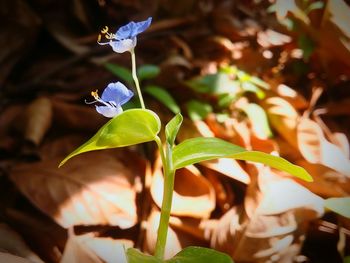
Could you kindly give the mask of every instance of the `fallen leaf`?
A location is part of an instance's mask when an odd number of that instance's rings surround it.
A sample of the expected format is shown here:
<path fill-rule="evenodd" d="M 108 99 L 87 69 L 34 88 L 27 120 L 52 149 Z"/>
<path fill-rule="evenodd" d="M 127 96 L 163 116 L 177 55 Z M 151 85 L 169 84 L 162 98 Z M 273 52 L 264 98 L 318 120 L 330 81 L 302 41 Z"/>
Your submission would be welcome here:
<path fill-rule="evenodd" d="M 335 170 L 349 177 L 350 177 L 350 161 L 344 153 L 339 147 L 334 144 L 330 143 L 325 137 L 322 130 L 317 123 L 305 117 L 300 120 L 297 128 L 298 148 L 305 159 L 311 163 L 317 163 L 322 164 Z"/>
<path fill-rule="evenodd" d="M 198 218 L 208 218 L 215 207 L 215 195 L 214 190 L 210 183 L 206 178 L 202 176 L 198 169 L 193 166 L 191 166 L 177 170 L 175 176 L 174 190 L 172 203 L 171 214 L 179 216 L 188 216 Z M 164 180 L 159 163 L 154 173 L 151 186 L 151 195 L 158 207 L 161 207 L 163 195 Z"/>
<path fill-rule="evenodd" d="M 279 97 L 270 97 L 265 100 L 262 104 L 266 111 L 270 122 L 272 126 L 287 142 L 293 146 L 297 147 L 296 129 L 298 122 L 299 114 L 290 103 L 283 99 Z"/>
<path fill-rule="evenodd" d="M 92 132 L 96 132 L 98 128 L 107 122 L 106 118 L 96 112 L 96 111 L 93 107 L 89 107 L 67 103 L 62 101 L 55 100 L 52 102 L 53 106 L 54 120 L 55 126 L 65 128 L 63 129 L 73 131 Z"/>
<path fill-rule="evenodd" d="M 131 171 L 110 153 L 105 151 L 88 153 L 78 157 L 62 168 L 58 169 L 57 166 L 62 158 L 56 158 L 51 160 L 29 164 L 19 164 L 11 171 L 10 178 L 27 198 L 35 205 L 59 224 L 66 228 L 76 225 L 108 224 L 118 226 L 122 229 L 131 227 L 136 224 L 137 218 L 135 200 L 135 190 L 133 187 L 134 176 Z"/>
<path fill-rule="evenodd" d="M 346 196 L 350 194 L 350 180 L 349 180 L 341 174 L 337 172 L 332 169 L 320 164 L 314 164 L 310 163 L 303 159 L 295 160 L 295 164 L 300 166 L 306 169 L 310 173 L 314 180 L 312 184 L 302 182 L 302 180 L 296 179 L 298 182 L 306 187 L 311 191 L 316 194 L 325 198 L 334 197 L 339 197 Z"/>
<path fill-rule="evenodd" d="M 51 126 L 52 120 L 52 107 L 50 99 L 43 97 L 39 97 L 29 104 L 28 108 L 24 112 L 24 138 L 28 141 L 32 143 L 37 146 L 41 143 L 44 137 Z"/>
<path fill-rule="evenodd" d="M 33 263 L 33 261 L 20 257 L 7 253 L 0 252 L 0 262 L 13 263 Z"/>
<path fill-rule="evenodd" d="M 5 255 L 2 253 L 0 255 L 0 262 L 16 262 L 15 255 L 19 257 L 23 258 L 23 262 L 44 263 L 26 244 L 19 234 L 12 230 L 10 227 L 3 223 L 0 223 L 0 248 L 1 252 L 8 252 L 13 256 L 8 255 L 10 254 Z M 18 259 L 18 262 L 22 262 L 22 261 Z"/>
<path fill-rule="evenodd" d="M 292 40 L 293 39 L 289 36 L 278 32 L 271 29 L 268 29 L 264 31 L 259 31 L 257 35 L 257 41 L 262 47 L 267 48 L 273 47 L 276 46 L 280 46 L 291 42 Z"/>
<path fill-rule="evenodd" d="M 159 224 L 160 216 L 160 212 L 155 209 L 153 209 L 150 214 L 148 220 L 143 224 L 146 230 L 146 234 L 143 247 L 143 250 L 154 255 L 157 238 L 157 233 Z M 180 242 L 179 237 L 173 229 L 170 226 L 168 229 L 165 249 L 164 254 L 164 258 L 167 259 L 171 258 L 183 248 Z"/>
<path fill-rule="evenodd" d="M 121 240 L 109 238 L 95 237 L 92 232 L 87 234 L 77 236 L 73 234 L 71 234 L 68 240 L 60 263 L 78 263 L 82 262 L 87 263 L 115 263 L 113 262 L 127 263 L 127 260 L 125 252 L 127 248 L 133 247 L 133 242 L 129 240 Z"/>
<path fill-rule="evenodd" d="M 165 259 L 169 259 L 184 248 L 191 245 L 204 246 L 208 246 L 207 241 L 204 240 L 204 232 L 200 220 L 191 218 L 171 216 L 170 219 L 165 250 Z M 144 241 L 143 250 L 144 251 L 151 254 L 154 254 L 156 244 L 158 225 L 159 225 L 160 213 L 158 209 L 154 207 L 151 212 L 148 218 L 147 222 L 144 223 L 144 227 L 146 230 L 146 237 Z"/>
<path fill-rule="evenodd" d="M 224 175 L 241 182 L 245 184 L 249 184 L 250 182 L 250 178 L 246 171 L 244 170 L 236 160 L 227 158 L 220 158 L 213 161 L 210 161 L 202 162 L 201 165 L 218 172 Z"/>

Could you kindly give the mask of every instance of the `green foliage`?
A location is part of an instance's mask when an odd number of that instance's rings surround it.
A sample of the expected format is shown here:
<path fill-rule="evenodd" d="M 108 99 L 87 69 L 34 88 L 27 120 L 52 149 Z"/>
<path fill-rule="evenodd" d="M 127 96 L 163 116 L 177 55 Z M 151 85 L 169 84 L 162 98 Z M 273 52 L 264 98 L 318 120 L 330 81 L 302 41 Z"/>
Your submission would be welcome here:
<path fill-rule="evenodd" d="M 350 256 L 346 256 L 345 258 L 344 256 L 343 263 L 350 263 Z"/>
<path fill-rule="evenodd" d="M 339 198 L 329 198 L 324 201 L 324 206 L 330 210 L 339 214 L 345 217 L 350 218 L 350 197 L 341 197 Z"/>
<path fill-rule="evenodd" d="M 158 66 L 154 65 L 143 65 L 138 68 L 137 73 L 140 83 L 142 80 L 155 78 L 160 72 L 160 68 Z"/>
<path fill-rule="evenodd" d="M 160 263 L 165 262 L 153 256 L 145 254 L 134 248 L 129 248 L 126 252 L 128 263 Z"/>
<path fill-rule="evenodd" d="M 212 262 L 219 263 L 234 263 L 230 256 L 221 252 L 212 249 L 201 247 L 190 246 L 184 249 L 177 254 L 172 258 L 168 260 L 161 260 L 153 256 L 147 255 L 134 248 L 129 248 L 126 253 L 127 253 L 128 262 L 131 263 L 141 263 L 139 262 L 148 263 L 214 263 Z"/>
<path fill-rule="evenodd" d="M 228 74 L 227 74 L 220 72 L 219 73 L 206 75 L 189 80 L 184 83 L 197 92 L 202 93 L 216 94 L 229 93 L 238 93 L 239 91 L 239 84 L 238 82 L 231 79 Z"/>
<path fill-rule="evenodd" d="M 257 129 L 260 134 L 262 133 L 268 137 L 272 137 L 272 132 L 269 126 L 268 119 L 264 109 L 260 106 L 254 103 L 250 103 L 243 107 L 243 111 L 245 112 L 252 123 L 253 125 L 253 129 Z"/>
<path fill-rule="evenodd" d="M 132 109 L 123 112 L 112 119 L 102 126 L 98 132 L 90 139 L 70 154 L 61 162 L 59 166 L 63 165 L 67 160 L 81 153 L 96 150 L 121 147 L 133 145 L 154 140 L 161 128 L 161 123 L 157 114 L 150 110 L 138 109 Z"/>
<path fill-rule="evenodd" d="M 194 121 L 199 120 L 201 120 L 207 117 L 207 115 L 213 111 L 212 106 L 209 104 L 201 102 L 197 100 L 189 100 L 191 101 L 187 102 L 187 109 L 189 117 Z"/>
<path fill-rule="evenodd" d="M 122 80 L 126 82 L 129 86 L 133 86 L 133 79 L 131 71 L 127 68 L 116 64 L 110 63 L 105 63 L 104 66 L 112 73 L 118 77 Z"/>
<path fill-rule="evenodd" d="M 182 115 L 179 112 L 177 115 L 172 118 L 166 126 L 165 129 L 166 139 L 169 144 L 169 145 L 173 146 L 178 132 L 181 126 L 183 119 Z"/>
<path fill-rule="evenodd" d="M 153 85 L 149 85 L 143 90 L 147 93 L 155 98 L 159 101 L 170 110 L 175 114 L 176 114 L 181 111 L 180 110 L 180 109 L 176 102 L 170 94 L 170 93 L 163 88 L 158 86 Z"/>
<path fill-rule="evenodd" d="M 221 158 L 231 158 L 248 161 L 259 162 L 288 173 L 309 182 L 313 180 L 310 174 L 301 167 L 294 165 L 283 158 L 256 151 L 247 151 L 246 149 L 217 138 L 200 137 L 186 140 L 174 147 L 173 154 L 174 169 L 178 169 L 183 167 L 203 161 Z"/>
<path fill-rule="evenodd" d="M 298 43 L 299 47 L 303 50 L 303 56 L 306 62 L 307 61 L 308 61 L 313 52 L 314 52 L 315 48 L 315 44 L 313 40 L 311 38 L 304 34 L 302 34 L 298 39 Z"/>
<path fill-rule="evenodd" d="M 201 247 L 200 247 L 191 246 L 184 249 L 174 256 L 173 258 L 166 261 L 168 263 L 214 263 L 212 262 L 219 263 L 233 263 L 233 261 L 230 256 L 221 252 L 212 249 Z"/>

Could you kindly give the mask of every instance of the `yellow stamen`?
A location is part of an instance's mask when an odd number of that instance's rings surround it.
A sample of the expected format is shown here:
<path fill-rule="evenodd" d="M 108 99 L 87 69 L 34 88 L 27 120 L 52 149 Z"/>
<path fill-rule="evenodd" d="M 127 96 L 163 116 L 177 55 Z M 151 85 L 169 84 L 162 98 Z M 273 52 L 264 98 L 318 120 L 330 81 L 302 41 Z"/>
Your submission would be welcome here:
<path fill-rule="evenodd" d="M 101 33 L 104 34 L 108 33 L 109 29 L 108 26 L 105 26 L 105 28 L 101 30 Z"/>
<path fill-rule="evenodd" d="M 91 96 L 93 96 L 97 101 L 99 99 L 98 90 L 94 91 L 91 91 Z"/>

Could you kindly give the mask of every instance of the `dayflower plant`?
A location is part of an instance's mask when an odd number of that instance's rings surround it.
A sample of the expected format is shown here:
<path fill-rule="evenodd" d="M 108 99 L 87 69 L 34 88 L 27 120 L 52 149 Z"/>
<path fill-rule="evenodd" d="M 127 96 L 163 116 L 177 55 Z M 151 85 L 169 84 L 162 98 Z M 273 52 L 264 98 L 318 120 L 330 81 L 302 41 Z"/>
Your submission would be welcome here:
<path fill-rule="evenodd" d="M 98 94 L 97 90 L 90 93 L 94 97 L 95 101 L 85 103 L 90 104 L 98 102 L 105 106 L 96 106 L 96 111 L 106 117 L 112 118 L 124 111 L 121 106 L 130 100 L 130 98 L 134 95 L 132 91 L 128 89 L 125 85 L 120 82 L 110 83 L 105 89 L 102 94 L 101 99 Z"/>
<path fill-rule="evenodd" d="M 161 129 L 161 123 L 157 114 L 145 108 L 136 72 L 136 66 L 134 49 L 136 45 L 136 38 L 138 34 L 146 30 L 150 25 L 152 18 L 137 23 L 132 22 L 118 29 L 115 35 L 108 32 L 108 28 L 102 30 L 109 42 L 101 43 L 99 38 L 99 44 L 109 44 L 115 52 L 130 51 L 132 60 L 132 74 L 141 104 L 141 109 L 131 109 L 124 111 L 120 107 L 132 97 L 133 93 L 119 82 L 109 84 L 102 94 L 101 99 L 96 91 L 91 93 L 95 99 L 92 103 L 101 102 L 102 106 L 96 106 L 96 110 L 103 115 L 112 119 L 102 126 L 94 136 L 70 154 L 61 162 L 60 166 L 74 156 L 84 152 L 112 148 L 123 147 L 153 141 L 157 144 L 163 164 L 164 184 L 163 198 L 155 252 L 155 256 L 146 255 L 134 248 L 128 249 L 126 253 L 129 263 L 148 262 L 152 263 L 169 262 L 185 263 L 198 262 L 206 263 L 217 262 L 232 262 L 231 258 L 227 255 L 212 249 L 197 247 L 187 247 L 169 260 L 164 261 L 164 255 L 170 216 L 175 175 L 175 171 L 183 167 L 203 161 L 219 158 L 232 158 L 240 160 L 259 162 L 284 171 L 307 181 L 312 181 L 312 177 L 302 168 L 292 164 L 283 158 L 256 151 L 249 151 L 243 148 L 217 138 L 200 137 L 186 140 L 176 146 L 175 141 L 183 119 L 180 113 L 176 114 L 165 127 L 165 141 L 162 142 L 158 135 Z"/>

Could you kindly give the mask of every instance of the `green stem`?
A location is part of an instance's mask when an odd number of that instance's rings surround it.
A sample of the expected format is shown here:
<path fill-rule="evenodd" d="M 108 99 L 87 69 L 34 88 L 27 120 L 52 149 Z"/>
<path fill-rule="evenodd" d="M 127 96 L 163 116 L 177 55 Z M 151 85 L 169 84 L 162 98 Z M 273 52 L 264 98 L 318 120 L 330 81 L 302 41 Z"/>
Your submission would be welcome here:
<path fill-rule="evenodd" d="M 158 229 L 156 246 L 155 255 L 158 258 L 162 260 L 164 257 L 166 242 L 168 230 L 170 215 L 174 185 L 175 172 L 173 168 L 172 155 L 172 148 L 167 142 L 166 149 L 166 155 L 164 152 L 161 141 L 158 136 L 156 140 L 160 152 L 163 164 L 164 182 L 163 199 L 162 203 L 160 221 Z"/>
<path fill-rule="evenodd" d="M 135 83 L 136 88 L 137 90 L 138 96 L 140 100 L 141 106 L 144 110 L 145 108 L 145 106 L 142 95 L 139 82 L 136 71 L 136 61 L 134 49 L 133 49 L 129 52 L 131 53 L 132 67 L 132 76 Z"/>

